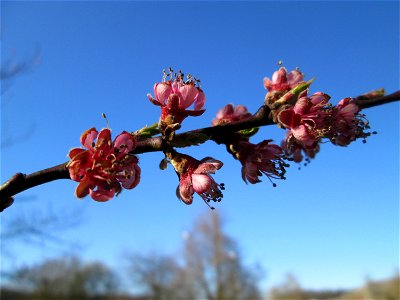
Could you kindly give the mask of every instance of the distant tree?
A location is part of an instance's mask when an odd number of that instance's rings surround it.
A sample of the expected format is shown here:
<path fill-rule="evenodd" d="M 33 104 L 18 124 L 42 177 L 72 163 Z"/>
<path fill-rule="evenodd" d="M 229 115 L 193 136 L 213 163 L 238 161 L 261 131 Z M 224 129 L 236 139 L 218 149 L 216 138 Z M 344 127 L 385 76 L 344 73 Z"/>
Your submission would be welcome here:
<path fill-rule="evenodd" d="M 184 234 L 183 256 L 179 259 L 173 257 L 150 254 L 145 256 L 141 255 L 134 255 L 130 257 L 131 273 L 135 282 L 144 286 L 153 299 L 207 299 L 214 300 L 247 299 L 252 300 L 261 299 L 258 283 L 260 275 L 255 269 L 244 266 L 236 242 L 223 231 L 220 217 L 215 211 L 201 218 L 195 223 L 192 230 Z"/>
<path fill-rule="evenodd" d="M 304 300 L 308 299 L 300 285 L 296 277 L 292 274 L 287 274 L 285 279 L 284 282 L 272 288 L 271 287 L 270 293 L 268 299 L 273 300 Z"/>
<path fill-rule="evenodd" d="M 153 300 L 170 299 L 175 299 L 176 294 L 175 287 L 175 283 L 181 271 L 174 257 L 152 253 L 148 255 L 136 254 L 131 255 L 128 259 L 129 269 L 131 276 L 135 283 L 139 284 L 144 288 L 144 292 L 149 294 Z"/>
<path fill-rule="evenodd" d="M 17 270 L 13 276 L 16 287 L 20 290 L 28 292 L 39 299 L 90 299 L 95 297 L 112 295 L 117 292 L 118 282 L 115 273 L 101 263 L 96 262 L 87 264 L 83 264 L 79 259 L 73 257 L 69 258 L 61 258 L 48 260 L 31 267 L 24 267 Z"/>
<path fill-rule="evenodd" d="M 187 233 L 185 238 L 184 249 L 185 268 L 188 278 L 191 278 L 199 297 L 203 297 L 214 300 L 233 299 L 261 299 L 260 292 L 258 288 L 258 281 L 261 275 L 259 270 L 248 267 L 243 264 L 238 245 L 236 241 L 225 233 L 223 229 L 221 218 L 218 213 L 212 212 L 201 217 L 195 224 L 191 232 Z"/>

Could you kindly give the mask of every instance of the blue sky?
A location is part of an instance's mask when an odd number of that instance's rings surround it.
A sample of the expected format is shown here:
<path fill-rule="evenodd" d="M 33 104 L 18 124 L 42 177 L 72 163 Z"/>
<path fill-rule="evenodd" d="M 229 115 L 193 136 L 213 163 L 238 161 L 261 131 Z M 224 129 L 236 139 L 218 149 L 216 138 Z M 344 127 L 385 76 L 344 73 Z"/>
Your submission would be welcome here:
<path fill-rule="evenodd" d="M 289 70 L 299 66 L 308 78 L 316 77 L 310 92 L 323 91 L 332 96 L 332 102 L 382 87 L 391 93 L 399 88 L 399 4 L 395 2 L 106 2 L 3 2 L 1 32 L 2 62 L 13 56 L 16 62 L 40 53 L 40 64 L 3 86 L 1 112 L 2 140 L 12 137 L 17 141 L 1 150 L 1 182 L 17 172 L 29 173 L 64 162 L 69 149 L 79 146 L 80 133 L 91 127 L 106 127 L 100 113 L 105 112 L 115 135 L 123 130 L 133 131 L 158 120 L 160 110 L 148 101 L 146 95 L 161 78 L 161 70 L 170 66 L 200 78 L 207 97 L 206 113 L 201 117 L 184 121 L 183 131 L 209 125 L 217 110 L 228 103 L 243 104 L 255 112 L 266 94 L 261 80 L 274 72 L 280 59 Z M 213 156 L 226 164 L 214 177 L 226 185 L 224 200 L 217 208 L 226 219 L 226 231 L 237 239 L 248 262 L 259 262 L 267 272 L 263 287 L 281 282 L 287 272 L 294 273 L 305 287 L 316 288 L 352 287 L 363 283 L 366 276 L 377 278 L 390 276 L 398 266 L 399 208 L 399 105 L 395 103 L 365 110 L 373 130 L 379 131 L 364 144 L 358 141 L 344 149 L 325 143 L 314 161 L 299 171 L 295 164 L 289 169 L 286 181 L 273 188 L 268 180 L 256 185 L 247 185 L 240 179 L 240 164 L 232 160 L 223 147 L 210 143 L 182 151 L 196 157 Z M 63 180 L 35 188 L 20 195 L 13 206 L 0 216 L 3 225 L 23 212 L 72 209 L 83 212 L 82 225 L 61 234 L 64 240 L 78 242 L 75 252 L 89 260 L 100 259 L 111 265 L 122 266 L 121 254 L 127 251 L 144 251 L 160 249 L 166 253 L 175 253 L 182 241 L 181 235 L 207 207 L 199 197 L 189 207 L 176 200 L 177 177 L 171 169 L 158 170 L 161 153 L 140 154 L 141 184 L 134 191 L 125 191 L 117 198 L 106 203 L 96 203 L 89 198 L 78 200 L 74 198 L 75 182 Z M 22 245 L 14 245 L 15 259 L 2 259 L 2 267 L 7 268 L 59 255 L 61 250 L 26 248 Z M 272 138 L 279 144 L 285 133 L 272 125 L 255 135 L 254 142 Z"/>

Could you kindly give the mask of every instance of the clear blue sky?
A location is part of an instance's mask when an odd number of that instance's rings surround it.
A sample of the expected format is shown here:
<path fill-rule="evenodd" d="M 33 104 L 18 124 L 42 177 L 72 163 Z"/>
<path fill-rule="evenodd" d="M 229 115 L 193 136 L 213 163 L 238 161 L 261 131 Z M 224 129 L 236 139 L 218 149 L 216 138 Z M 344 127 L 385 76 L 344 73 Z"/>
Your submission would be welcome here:
<path fill-rule="evenodd" d="M 247 105 L 254 112 L 264 99 L 263 77 L 272 75 L 280 59 L 289 70 L 299 66 L 308 78 L 317 77 L 310 91 L 322 91 L 331 95 L 334 103 L 347 96 L 354 96 L 383 86 L 391 93 L 399 88 L 399 2 L 393 2 L 160 2 L 1 2 L 2 61 L 14 55 L 17 62 L 40 52 L 41 63 L 32 70 L 16 78 L 3 90 L 1 111 L 2 139 L 13 137 L 18 142 L 1 149 L 1 182 L 18 171 L 29 173 L 64 162 L 70 148 L 79 146 L 80 133 L 91 127 L 106 127 L 100 113 L 106 113 L 114 133 L 124 130 L 133 131 L 158 120 L 159 110 L 148 101 L 146 95 L 161 78 L 161 70 L 170 66 L 200 78 L 207 97 L 206 111 L 203 117 L 186 119 L 183 129 L 208 126 L 218 109 L 228 103 Z M 294 164 L 289 170 L 286 181 L 273 188 L 267 180 L 257 185 L 247 185 L 240 179 L 240 164 L 232 160 L 223 147 L 209 142 L 198 148 L 184 150 L 197 158 L 212 156 L 225 162 L 225 166 L 214 177 L 226 185 L 225 198 L 217 208 L 225 217 L 227 232 L 238 240 L 247 262 L 260 262 L 267 272 L 263 287 L 281 282 L 288 271 L 295 274 L 306 288 L 352 287 L 363 283 L 366 276 L 381 278 L 390 276 L 398 266 L 399 234 L 399 109 L 398 103 L 365 110 L 373 130 L 379 132 L 364 144 L 359 141 L 344 149 L 325 143 L 316 159 L 300 172 Z M 123 191 L 119 197 L 106 203 L 97 203 L 88 198 L 80 201 L 74 198 L 75 182 L 63 180 L 29 190 L 17 197 L 15 204 L 0 216 L 3 224 L 23 212 L 71 209 L 82 211 L 84 222 L 78 227 L 63 233 L 63 240 L 76 242 L 81 246 L 75 250 L 87 260 L 100 259 L 111 265 L 122 266 L 121 254 L 125 251 L 144 251 L 159 249 L 168 254 L 176 251 L 181 243 L 181 233 L 190 227 L 194 219 L 208 208 L 198 196 L 190 207 L 180 203 L 174 194 L 178 181 L 172 169 L 158 171 L 161 153 L 139 155 L 142 177 L 140 185 L 133 191 Z M 57 250 L 27 248 L 22 245 L 14 245 L 16 259 L 2 259 L 4 269 L 62 254 Z M 270 125 L 254 138 L 255 142 L 272 138 L 279 144 L 284 132 Z"/>

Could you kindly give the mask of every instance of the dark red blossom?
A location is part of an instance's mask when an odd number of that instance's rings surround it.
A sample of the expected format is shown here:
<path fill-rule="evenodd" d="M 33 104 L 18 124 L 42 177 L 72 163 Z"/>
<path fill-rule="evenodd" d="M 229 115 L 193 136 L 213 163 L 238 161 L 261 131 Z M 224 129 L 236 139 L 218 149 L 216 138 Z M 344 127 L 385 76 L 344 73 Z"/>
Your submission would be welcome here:
<path fill-rule="evenodd" d="M 314 94 L 310 97 L 304 96 L 299 99 L 293 107 L 283 110 L 278 115 L 278 122 L 285 128 L 290 129 L 290 133 L 296 141 L 296 143 L 305 148 L 311 147 L 321 139 L 328 130 L 332 112 L 328 104 L 330 97 L 326 94 L 319 92 Z"/>
<path fill-rule="evenodd" d="M 253 144 L 245 140 L 241 140 L 230 147 L 231 153 L 241 162 L 242 166 L 241 172 L 242 174 L 242 178 L 246 183 L 249 182 L 254 184 L 262 181 L 258 178 L 264 174 L 271 180 L 271 178 L 280 179 L 285 179 L 284 175 L 286 171 L 284 170 L 286 165 L 283 160 L 283 151 L 278 145 L 270 144 L 271 140 L 265 140 L 257 144 Z"/>
<path fill-rule="evenodd" d="M 360 109 L 358 105 L 354 103 L 352 98 L 346 98 L 341 100 L 338 104 L 333 110 L 333 115 L 331 124 L 330 129 L 326 136 L 335 144 L 341 146 L 346 146 L 358 138 L 364 138 L 364 139 L 370 135 L 370 133 L 364 131 L 369 128 L 369 124 L 363 115 L 359 113 Z"/>
<path fill-rule="evenodd" d="M 136 156 L 129 154 L 136 146 L 136 140 L 132 135 L 125 131 L 118 135 L 112 143 L 111 138 L 111 131 L 108 129 L 102 129 L 99 134 L 95 128 L 91 128 L 82 134 L 81 139 L 81 144 L 87 149 L 77 148 L 71 149 L 68 155 L 71 161 L 67 164 L 71 179 L 79 182 L 78 186 L 75 193 L 78 198 L 83 198 L 89 194 L 94 200 L 103 202 L 109 200 L 120 193 L 123 187 L 127 189 L 132 189 L 140 182 L 140 169 L 138 165 L 138 160 Z"/>

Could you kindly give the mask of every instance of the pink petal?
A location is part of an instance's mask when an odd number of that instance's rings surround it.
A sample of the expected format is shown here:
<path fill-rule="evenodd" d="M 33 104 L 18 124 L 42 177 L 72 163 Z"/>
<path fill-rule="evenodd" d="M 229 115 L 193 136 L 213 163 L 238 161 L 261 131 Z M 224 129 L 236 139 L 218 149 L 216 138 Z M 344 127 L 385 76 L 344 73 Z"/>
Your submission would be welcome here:
<path fill-rule="evenodd" d="M 194 193 L 193 189 L 190 175 L 186 175 L 188 176 L 182 176 L 181 180 L 180 178 L 179 189 L 179 198 L 186 204 L 191 204 L 193 200 L 193 193 Z"/>
<path fill-rule="evenodd" d="M 324 105 L 329 101 L 330 97 L 330 96 L 324 93 L 320 92 L 315 92 L 310 98 L 312 104 L 317 105 L 317 104 Z"/>
<path fill-rule="evenodd" d="M 194 103 L 194 110 L 201 110 L 204 106 L 206 99 L 204 92 L 200 89 L 198 91 L 198 95 Z"/>
<path fill-rule="evenodd" d="M 342 115 L 346 115 L 350 117 L 352 117 L 357 113 L 358 113 L 360 109 L 359 109 L 358 105 L 357 105 L 353 103 L 349 103 L 348 105 L 342 107 L 339 112 Z"/>
<path fill-rule="evenodd" d="M 171 86 L 172 86 L 172 93 L 176 94 L 180 94 L 180 88 L 182 87 L 183 83 L 179 81 L 174 81 Z"/>
<path fill-rule="evenodd" d="M 157 100 L 162 104 L 164 104 L 166 100 L 169 96 L 171 94 L 172 90 L 171 84 L 162 82 L 164 83 L 156 83 L 154 86 L 154 94 Z"/>
<path fill-rule="evenodd" d="M 235 117 L 240 118 L 243 116 L 248 116 L 249 114 L 249 113 L 246 107 L 242 105 L 237 105 L 234 109 L 234 113 L 233 113 Z"/>
<path fill-rule="evenodd" d="M 274 72 L 272 78 L 272 82 L 276 84 L 279 84 L 286 83 L 287 79 L 286 75 L 287 73 L 286 69 L 283 67 L 282 66 L 279 70 Z"/>
<path fill-rule="evenodd" d="M 221 168 L 223 165 L 224 164 L 220 161 L 209 157 L 206 157 L 200 161 L 200 163 L 196 169 L 195 168 L 194 174 L 204 174 L 213 173 L 217 170 Z"/>
<path fill-rule="evenodd" d="M 70 150 L 68 154 L 69 158 L 72 159 L 77 155 L 85 151 L 88 151 L 81 148 L 74 148 Z"/>
<path fill-rule="evenodd" d="M 273 90 L 272 89 L 273 84 L 271 80 L 267 77 L 265 77 L 263 81 L 263 82 L 265 89 L 267 89 L 269 91 Z"/>
<path fill-rule="evenodd" d="M 288 128 L 292 128 L 297 126 L 300 124 L 300 120 L 301 120 L 300 116 L 296 114 L 293 110 L 293 109 L 282 110 L 278 115 L 278 120 L 284 127 Z"/>
<path fill-rule="evenodd" d="M 341 100 L 340 100 L 338 104 L 337 103 L 337 108 L 341 109 L 343 107 L 349 104 L 351 100 L 351 98 L 345 98 Z"/>
<path fill-rule="evenodd" d="M 136 139 L 132 135 L 125 131 L 124 131 L 119 135 L 117 136 L 114 142 L 114 149 L 118 149 L 118 153 L 122 154 L 126 154 L 131 151 L 136 147 Z"/>
<path fill-rule="evenodd" d="M 293 128 L 292 129 L 293 136 L 299 141 L 305 145 L 310 146 L 308 145 L 312 145 L 315 141 L 315 137 L 309 133 L 305 125 L 300 125 L 300 126 Z"/>
<path fill-rule="evenodd" d="M 94 188 L 95 184 L 92 179 L 85 176 L 80 182 L 77 187 L 75 191 L 75 194 L 77 198 L 82 198 L 88 195 L 91 188 Z"/>
<path fill-rule="evenodd" d="M 88 150 L 85 150 L 74 156 L 72 160 L 67 164 L 67 168 L 69 169 L 70 177 L 72 180 L 77 181 L 81 181 L 81 177 L 86 174 L 86 172 L 87 168 L 91 167 L 92 163 L 92 156 Z"/>
<path fill-rule="evenodd" d="M 213 180 L 210 176 L 202 174 L 193 174 L 192 177 L 192 182 L 193 190 L 198 193 L 201 194 L 206 192 L 210 189 L 211 183 L 212 185 Z"/>
<path fill-rule="evenodd" d="M 105 202 L 113 198 L 115 194 L 115 193 L 114 189 L 108 190 L 103 189 L 102 187 L 98 186 L 96 190 L 90 189 L 90 196 L 96 201 L 101 202 Z"/>
<path fill-rule="evenodd" d="M 197 96 L 198 95 L 198 91 L 196 87 L 194 85 L 190 84 L 186 84 L 179 88 L 180 96 L 180 108 L 185 109 L 189 107 L 193 102 Z"/>
<path fill-rule="evenodd" d="M 222 119 L 227 117 L 228 116 L 233 114 L 234 113 L 234 109 L 232 104 L 228 104 L 223 108 L 218 111 L 216 117 L 218 119 Z"/>
<path fill-rule="evenodd" d="M 309 111 L 311 104 L 310 106 L 310 101 L 306 98 L 308 97 L 301 97 L 303 98 L 299 98 L 293 108 L 293 110 L 296 114 L 300 114 L 301 115 L 305 114 Z"/>
<path fill-rule="evenodd" d="M 98 136 L 96 144 L 96 148 L 103 150 L 111 150 L 112 143 L 111 140 L 111 133 L 110 129 L 106 128 L 105 128 L 101 130 Z"/>
<path fill-rule="evenodd" d="M 81 136 L 81 144 L 88 149 L 92 149 L 94 144 L 94 140 L 95 140 L 98 134 L 98 132 L 95 128 L 91 128 L 83 133 Z"/>
<path fill-rule="evenodd" d="M 303 74 L 298 70 L 293 70 L 287 75 L 287 79 L 290 86 L 292 88 L 299 84 L 300 83 L 304 80 L 304 74 Z"/>
<path fill-rule="evenodd" d="M 261 182 L 258 177 L 258 169 L 257 164 L 250 162 L 246 162 L 244 166 L 242 168 L 242 178 L 247 184 L 247 181 L 253 184 L 260 182 Z"/>
<path fill-rule="evenodd" d="M 132 189 L 137 186 L 140 181 L 141 170 L 139 166 L 137 164 L 133 164 L 135 165 L 132 165 L 130 170 L 127 170 L 128 172 L 129 177 L 124 176 L 122 175 L 118 176 L 118 179 L 121 183 L 124 188 L 128 189 Z"/>

